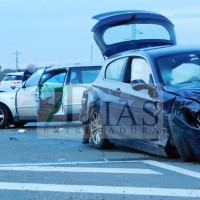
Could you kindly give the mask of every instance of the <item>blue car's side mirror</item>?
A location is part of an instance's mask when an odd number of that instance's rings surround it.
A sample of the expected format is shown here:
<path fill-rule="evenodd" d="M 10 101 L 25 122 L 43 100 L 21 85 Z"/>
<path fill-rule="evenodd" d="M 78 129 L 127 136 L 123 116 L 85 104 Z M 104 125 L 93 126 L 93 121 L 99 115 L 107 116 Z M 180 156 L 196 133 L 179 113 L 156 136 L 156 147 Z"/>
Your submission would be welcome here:
<path fill-rule="evenodd" d="M 133 89 L 133 90 L 137 91 L 144 90 L 144 89 L 148 90 L 148 94 L 151 95 L 149 96 L 153 98 L 154 96 L 154 98 L 158 96 L 158 94 L 155 87 L 144 82 L 143 80 L 139 79 L 137 80 L 135 80 L 131 81 L 131 85 Z"/>
<path fill-rule="evenodd" d="M 149 86 L 147 86 L 149 85 L 142 80 L 140 79 L 136 80 L 132 80 L 131 82 L 131 85 L 134 90 L 139 91 L 144 89 L 148 89 Z"/>

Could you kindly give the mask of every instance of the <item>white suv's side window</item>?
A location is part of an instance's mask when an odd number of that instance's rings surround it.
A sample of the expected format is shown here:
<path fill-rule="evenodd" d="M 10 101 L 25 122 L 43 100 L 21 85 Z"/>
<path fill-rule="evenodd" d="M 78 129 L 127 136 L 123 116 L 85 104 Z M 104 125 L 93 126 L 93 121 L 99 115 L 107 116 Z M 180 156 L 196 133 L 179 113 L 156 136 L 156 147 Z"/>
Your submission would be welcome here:
<path fill-rule="evenodd" d="M 59 73 L 54 75 L 50 73 L 51 74 L 44 74 L 44 77 L 45 75 L 48 79 L 43 82 L 44 83 L 48 85 L 55 85 L 59 86 L 59 87 L 63 85 L 66 73 L 67 72 L 61 72 L 63 73 Z"/>
<path fill-rule="evenodd" d="M 120 58 L 122 59 L 118 59 L 114 61 L 107 66 L 106 71 L 105 78 L 109 80 L 120 81 L 124 80 L 123 79 L 124 72 L 125 66 L 125 65 L 127 58 Z"/>
<path fill-rule="evenodd" d="M 141 58 L 134 58 L 132 59 L 131 68 L 131 81 L 136 80 L 142 80 L 146 83 L 149 84 L 153 82 L 152 78 L 152 74 L 151 69 L 149 65 L 145 59 Z"/>

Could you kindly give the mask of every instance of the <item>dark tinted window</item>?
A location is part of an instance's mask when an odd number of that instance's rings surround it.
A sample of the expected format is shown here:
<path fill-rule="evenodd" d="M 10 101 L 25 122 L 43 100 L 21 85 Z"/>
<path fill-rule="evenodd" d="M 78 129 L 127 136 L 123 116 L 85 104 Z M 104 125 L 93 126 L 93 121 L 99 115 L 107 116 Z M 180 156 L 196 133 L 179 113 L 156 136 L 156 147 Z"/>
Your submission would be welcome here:
<path fill-rule="evenodd" d="M 6 81 L 18 80 L 22 80 L 22 75 L 6 75 L 3 80 Z"/>

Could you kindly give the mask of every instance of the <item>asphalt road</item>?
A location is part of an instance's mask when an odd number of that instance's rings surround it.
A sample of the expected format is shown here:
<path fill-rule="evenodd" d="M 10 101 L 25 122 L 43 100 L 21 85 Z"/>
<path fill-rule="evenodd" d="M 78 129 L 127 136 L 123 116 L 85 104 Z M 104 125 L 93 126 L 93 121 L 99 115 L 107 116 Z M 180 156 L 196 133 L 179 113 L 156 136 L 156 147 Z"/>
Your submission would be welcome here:
<path fill-rule="evenodd" d="M 138 199 L 142 200 L 151 199 L 162 199 L 173 200 L 182 199 L 186 200 L 191 199 L 200 199 L 200 163 L 185 163 L 178 159 L 168 159 L 154 156 L 119 146 L 112 149 L 104 150 L 99 150 L 92 147 L 91 144 L 86 145 L 81 143 L 83 131 L 79 123 L 72 123 L 67 126 L 53 127 L 34 127 L 34 124 L 18 129 L 12 128 L 0 130 L 0 145 L 1 149 L 0 160 L 0 199 L 10 200 L 37 199 L 65 200 L 72 199 L 86 199 L 91 200 L 95 199 L 104 200 Z"/>

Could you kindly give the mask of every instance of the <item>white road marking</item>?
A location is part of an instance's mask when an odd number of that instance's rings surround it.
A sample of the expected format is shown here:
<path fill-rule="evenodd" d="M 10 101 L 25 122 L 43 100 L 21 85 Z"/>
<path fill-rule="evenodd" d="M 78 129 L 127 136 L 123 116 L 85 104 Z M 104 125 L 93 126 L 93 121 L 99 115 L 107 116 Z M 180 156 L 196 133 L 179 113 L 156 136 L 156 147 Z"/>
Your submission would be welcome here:
<path fill-rule="evenodd" d="M 144 160 L 146 161 L 141 161 L 143 162 L 150 165 L 158 167 L 164 169 L 175 172 L 181 174 L 182 174 L 196 178 L 200 178 L 200 173 L 189 170 L 182 168 L 167 164 L 156 161 L 150 160 Z"/>
<path fill-rule="evenodd" d="M 35 191 L 51 192 L 80 193 L 87 193 L 104 194 L 133 195 L 141 195 L 145 196 L 148 195 L 155 196 L 186 197 L 186 198 L 195 197 L 197 198 L 200 197 L 200 190 L 188 189 L 178 189 L 156 188 L 150 188 L 134 187 L 130 187 L 108 186 L 103 186 L 81 185 L 72 185 L 50 184 L 46 184 L 24 183 L 18 183 L 0 182 L 0 189 L 2 190 L 6 190 Z"/>
<path fill-rule="evenodd" d="M 200 198 L 200 190 L 196 189 L 186 189 L 164 188 L 126 187 L 112 186 L 105 186 L 83 185 L 71 185 L 49 184 L 23 183 L 0 182 L 0 190 L 34 191 L 53 192 L 76 193 L 84 193 L 107 194 L 129 195 L 154 196 L 179 197 L 192 198 Z M 0 166 L 0 170 L 13 171 L 20 171 L 55 172 L 61 172 L 100 173 L 111 173 L 134 174 L 149 174 L 163 175 L 163 174 L 149 169 L 129 168 L 106 168 L 84 167 L 64 167 L 58 165 L 64 165 L 85 164 L 94 164 L 117 163 L 133 163 L 140 162 L 164 169 L 196 178 L 200 178 L 200 173 L 188 170 L 182 168 L 152 160 L 134 160 L 118 161 L 114 161 L 104 160 L 106 161 L 86 162 L 72 162 L 38 163 L 30 163 L 2 164 Z M 51 166 L 56 165 L 58 166 Z"/>
<path fill-rule="evenodd" d="M 86 173 L 113 173 L 132 174 L 147 174 L 151 175 L 151 174 L 155 175 L 159 175 L 163 174 L 149 169 L 131 168 L 100 168 L 86 167 L 88 168 L 82 167 L 59 167 L 51 166 L 53 167 L 41 166 L 16 166 L 14 167 L 0 167 L 0 171 L 27 171 L 46 172 L 67 172 Z"/>
<path fill-rule="evenodd" d="M 60 165 L 79 165 L 84 164 L 82 165 L 93 164 L 103 164 L 110 163 L 108 164 L 117 163 L 130 163 L 143 162 L 143 160 L 127 160 L 123 161 L 115 160 L 117 161 L 113 160 L 106 160 L 102 161 L 77 161 L 61 162 L 57 162 L 41 163 L 18 163 L 4 164 L 0 164 L 0 167 L 15 166 L 43 166 Z"/>
<path fill-rule="evenodd" d="M 60 162 L 42 163 L 22 163 L 4 164 L 0 164 L 0 167 L 6 167 L 25 166 L 49 166 L 56 165 L 54 166 L 65 165 L 78 165 L 97 164 L 106 164 L 123 163 L 138 163 L 140 162 L 148 164 L 154 166 L 171 171 L 189 176 L 196 178 L 200 178 L 200 173 L 189 170 L 171 165 L 167 164 L 152 160 L 121 160 L 123 161 L 117 160 L 105 160 L 103 161 L 80 161 L 64 162 Z"/>

